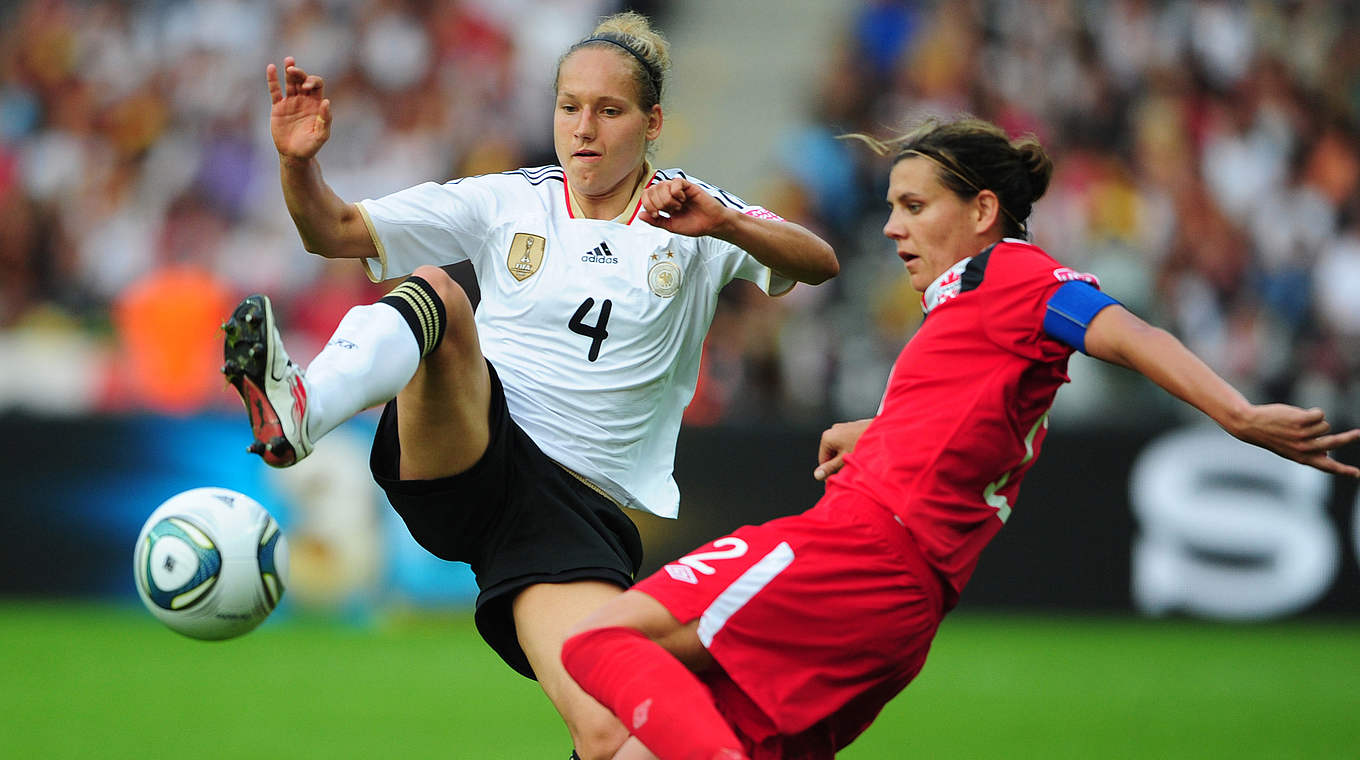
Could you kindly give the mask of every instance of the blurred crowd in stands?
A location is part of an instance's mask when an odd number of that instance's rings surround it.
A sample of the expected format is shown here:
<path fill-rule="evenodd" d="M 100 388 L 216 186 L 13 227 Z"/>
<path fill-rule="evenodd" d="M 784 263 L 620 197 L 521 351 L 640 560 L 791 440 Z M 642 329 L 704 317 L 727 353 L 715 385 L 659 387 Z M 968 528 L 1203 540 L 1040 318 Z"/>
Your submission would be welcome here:
<path fill-rule="evenodd" d="M 817 116 L 783 145 L 789 172 L 842 255 L 841 302 L 869 292 L 867 309 L 834 308 L 842 399 L 832 406 L 873 411 L 863 393 L 882 381 L 883 369 L 857 387 L 843 369 L 891 359 L 891 348 L 919 317 L 891 271 L 897 264 L 875 240 L 883 217 L 883 171 L 835 136 L 850 130 L 876 133 L 926 114 L 972 113 L 996 121 L 1013 134 L 1034 132 L 1057 160 L 1057 173 L 1031 219 L 1034 240 L 1068 265 L 1100 275 L 1107 290 L 1145 317 L 1168 328 L 1253 399 L 1324 405 L 1342 421 L 1360 422 L 1360 14 L 1355 2 L 1176 0 L 931 3 L 872 0 L 860 4 L 811 109 Z M 1098 378 L 1062 389 L 1058 406 L 1089 423 L 1139 424 L 1186 412 L 1125 372 L 1078 357 L 1071 374 Z"/>
<path fill-rule="evenodd" d="M 921 319 L 919 303 L 883 237 L 885 163 L 838 135 L 853 131 L 882 136 L 925 115 L 975 114 L 1041 138 L 1057 162 L 1054 181 L 1032 218 L 1034 240 L 1070 266 L 1099 274 L 1107 290 L 1149 320 L 1169 328 L 1253 399 L 1324 405 L 1342 422 L 1360 422 L 1360 17 L 1355 3 L 1311 0 L 1050 0 L 1046 2 L 858 0 L 847 5 L 844 27 L 824 55 L 823 78 L 806 96 L 803 120 L 771 130 L 777 168 L 742 194 L 821 233 L 837 246 L 843 274 L 828 284 L 771 301 L 737 285 L 727 291 L 711 332 L 690 425 L 814 422 L 873 413 L 891 362 Z M 382 295 L 353 264 L 304 255 L 283 205 L 268 125 L 263 65 L 288 53 L 326 77 L 339 126 L 322 156 L 327 179 L 346 200 L 373 197 L 419 182 L 552 162 L 549 97 L 556 56 L 619 4 L 605 0 L 285 0 L 146 0 L 142 2 L 27 0 L 0 13 L 0 410 L 189 412 L 239 403 L 222 387 L 217 324 L 241 295 L 259 290 L 277 297 L 293 354 L 310 358 L 348 307 Z M 1069 418 L 1092 424 L 1143 424 L 1178 412 L 1131 375 L 1074 358 L 1074 384 L 1058 397 Z M 657 14 L 663 31 L 668 10 L 661 2 L 629 6 Z"/>

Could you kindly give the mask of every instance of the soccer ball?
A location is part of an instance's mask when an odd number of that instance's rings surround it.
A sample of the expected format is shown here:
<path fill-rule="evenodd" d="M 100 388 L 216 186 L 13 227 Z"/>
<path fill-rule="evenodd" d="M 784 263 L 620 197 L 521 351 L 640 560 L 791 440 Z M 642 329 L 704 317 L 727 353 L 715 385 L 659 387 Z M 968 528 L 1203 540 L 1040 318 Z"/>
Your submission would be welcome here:
<path fill-rule="evenodd" d="M 196 639 L 219 640 L 242 635 L 257 627 L 277 605 L 286 587 L 288 572 L 288 549 L 286 540 L 272 516 L 254 499 L 226 488 L 204 487 L 185 491 L 169 498 L 153 511 L 141 530 L 134 552 L 134 578 L 140 598 L 151 613 L 174 631 Z"/>

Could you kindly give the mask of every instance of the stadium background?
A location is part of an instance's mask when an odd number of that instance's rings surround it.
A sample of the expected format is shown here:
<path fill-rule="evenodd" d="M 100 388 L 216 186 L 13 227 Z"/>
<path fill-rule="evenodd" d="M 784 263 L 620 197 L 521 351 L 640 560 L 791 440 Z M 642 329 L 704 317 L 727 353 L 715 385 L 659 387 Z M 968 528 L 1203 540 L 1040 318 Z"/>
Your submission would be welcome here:
<path fill-rule="evenodd" d="M 346 199 L 373 197 L 421 181 L 551 162 L 550 79 L 557 55 L 618 4 L 604 0 L 54 2 L 29 0 L 0 8 L 0 272 L 0 480 L 0 641 L 0 670 L 22 686 L 0 702 L 0 729 L 33 756 L 124 756 L 107 733 L 82 744 L 52 721 L 74 697 L 118 705 L 116 676 L 174 662 L 240 677 L 263 652 L 288 652 L 298 669 L 318 642 L 351 641 L 353 662 L 389 656 L 397 672 L 439 656 L 443 632 L 466 639 L 467 569 L 433 560 L 410 543 L 366 473 L 369 414 L 347 424 L 299 468 L 275 473 L 247 455 L 239 403 L 218 377 L 217 322 L 244 293 L 274 295 L 295 356 L 311 356 L 347 308 L 381 294 L 356 268 L 304 254 L 281 203 L 262 68 L 288 53 L 328 80 L 336 131 L 321 157 L 329 181 Z M 851 130 L 881 134 L 922 114 L 968 111 L 1044 140 L 1059 168 L 1033 219 L 1036 241 L 1149 319 L 1171 329 L 1252 398 L 1326 407 L 1338 424 L 1360 424 L 1360 24 L 1355 3 L 1293 2 L 742 2 L 660 0 L 629 5 L 652 15 L 673 43 L 674 71 L 656 164 L 686 170 L 819 231 L 837 246 L 842 276 L 774 301 L 738 284 L 727 290 L 706 347 L 701 384 L 680 439 L 677 473 L 685 499 L 679 523 L 640 518 L 652 567 L 723 529 L 810 506 L 819 491 L 809 476 L 819 431 L 832 421 L 872 414 L 892 358 L 920 321 L 918 302 L 882 239 L 884 165 L 834 137 Z M 1131 374 L 1076 357 L 1052 415 L 1053 431 L 1013 519 L 984 558 L 952 636 L 946 628 L 928 673 L 870 735 L 887 758 L 948 745 L 956 757 L 996 754 L 985 745 L 931 744 L 964 702 L 1023 714 L 1031 743 L 1003 745 L 1019 756 L 1164 756 L 1197 737 L 1238 756 L 1342 756 L 1360 744 L 1357 728 L 1328 710 L 1360 707 L 1360 508 L 1355 485 L 1274 461 L 1230 439 Z M 129 570 L 132 541 L 145 515 L 172 492 L 208 483 L 249 492 L 276 513 L 293 543 L 293 581 L 283 607 L 261 632 L 214 650 L 175 639 L 137 611 Z M 530 686 L 522 705 L 469 723 L 509 735 L 525 730 L 502 713 L 529 715 L 557 754 L 562 733 Z M 362 743 L 335 744 L 333 724 L 285 755 L 372 756 Z M 443 673 L 469 683 L 517 685 L 471 642 L 459 658 L 486 670 Z M 1152 715 L 1080 696 L 1095 680 L 1121 688 Z M 463 751 L 446 736 L 438 752 L 456 757 L 519 757 L 518 751 Z M 1199 726 L 1166 713 L 1179 697 L 1190 713 L 1228 716 Z M 1013 705 L 1052 699 L 1051 723 Z M 978 660 L 1002 640 L 1016 645 L 1014 659 Z M 1283 728 L 1269 740 L 1252 733 L 1275 723 Z"/>

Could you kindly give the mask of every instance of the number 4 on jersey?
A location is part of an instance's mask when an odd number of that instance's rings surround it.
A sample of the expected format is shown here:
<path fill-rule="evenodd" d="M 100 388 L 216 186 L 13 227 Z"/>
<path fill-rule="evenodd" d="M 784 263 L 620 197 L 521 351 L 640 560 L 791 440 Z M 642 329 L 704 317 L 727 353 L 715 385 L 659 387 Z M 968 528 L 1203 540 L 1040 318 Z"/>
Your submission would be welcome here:
<path fill-rule="evenodd" d="M 586 298 L 578 308 L 568 324 L 570 331 L 593 339 L 588 354 L 589 361 L 593 362 L 597 360 L 602 342 L 609 336 L 606 327 L 613 303 L 608 299 L 602 300 L 599 317 L 594 325 L 589 325 L 584 322 L 584 318 L 593 308 L 596 301 L 592 298 Z"/>

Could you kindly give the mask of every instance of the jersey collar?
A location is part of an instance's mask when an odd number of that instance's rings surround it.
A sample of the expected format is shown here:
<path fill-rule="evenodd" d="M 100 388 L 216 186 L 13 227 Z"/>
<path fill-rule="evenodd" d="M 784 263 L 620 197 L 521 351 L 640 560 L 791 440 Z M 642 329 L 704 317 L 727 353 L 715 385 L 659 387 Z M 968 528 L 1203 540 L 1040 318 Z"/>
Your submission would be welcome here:
<path fill-rule="evenodd" d="M 649 161 L 644 160 L 642 176 L 643 180 L 639 182 L 624 210 L 621 214 L 609 221 L 626 225 L 631 223 L 636 217 L 641 208 L 641 196 L 646 187 L 650 186 L 655 177 L 655 172 Z M 581 205 L 571 188 L 564 171 L 563 175 L 564 193 L 567 211 L 569 218 L 587 218 L 579 212 Z"/>
<path fill-rule="evenodd" d="M 930 284 L 922 295 L 922 310 L 927 315 L 941 304 L 953 299 L 961 292 L 962 274 L 973 257 L 968 257 L 957 262 L 940 275 Z"/>
<path fill-rule="evenodd" d="M 969 264 L 975 257 L 969 257 L 958 261 L 933 281 L 922 295 L 922 311 L 927 314 L 940 305 L 958 296 L 961 291 L 963 274 Z M 1000 242 L 1028 244 L 1023 240 L 1006 237 Z M 985 254 L 997 245 L 994 243 L 978 255 Z"/>

